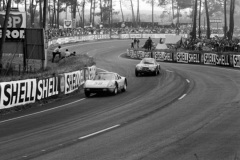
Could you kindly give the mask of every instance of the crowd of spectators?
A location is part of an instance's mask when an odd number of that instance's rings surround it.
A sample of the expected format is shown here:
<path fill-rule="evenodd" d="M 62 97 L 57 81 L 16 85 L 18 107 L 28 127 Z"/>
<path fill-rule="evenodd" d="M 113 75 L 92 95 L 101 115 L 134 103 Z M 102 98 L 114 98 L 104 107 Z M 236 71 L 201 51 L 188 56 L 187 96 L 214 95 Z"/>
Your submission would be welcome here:
<path fill-rule="evenodd" d="M 110 29 L 108 28 L 92 28 L 88 27 L 83 29 L 84 28 L 78 27 L 80 28 L 70 29 L 61 29 L 51 28 L 46 31 L 46 36 L 49 38 L 47 39 L 63 37 L 76 36 L 82 35 L 101 34 L 108 34 L 110 33 Z M 141 27 L 137 28 L 131 27 L 127 27 L 123 28 L 112 28 L 111 30 L 111 34 L 127 34 L 131 33 L 140 34 L 154 34 L 154 33 L 158 34 L 162 33 L 167 34 L 173 34 L 177 33 L 177 32 L 176 28 L 170 27 L 171 28 L 157 27 L 152 28 L 150 27 L 144 27 L 146 28 Z M 180 29 L 180 34 L 188 34 L 189 32 L 189 30 L 185 28 L 186 29 Z"/>
<path fill-rule="evenodd" d="M 240 51 L 240 39 L 228 40 L 223 38 L 215 37 L 208 39 L 203 36 L 203 38 L 199 39 L 192 40 L 189 38 L 190 39 L 185 39 L 183 43 L 182 42 L 182 46 L 184 49 L 197 50 L 205 50 L 222 52 L 231 51 Z M 191 30 L 191 26 L 181 26 L 178 31 L 175 27 L 170 27 L 166 28 L 162 27 L 153 27 L 155 28 L 148 27 L 142 28 L 144 27 L 135 28 L 131 27 L 119 28 L 112 28 L 111 30 L 111 34 L 126 34 L 130 33 L 141 34 L 155 34 L 153 33 L 175 34 L 179 31 L 179 34 L 189 34 Z M 58 29 L 52 28 L 46 31 L 46 36 L 47 34 L 48 39 L 63 37 L 76 36 L 86 35 L 97 34 L 109 34 L 111 29 L 107 28 L 95 28 L 87 27 L 83 29 L 84 28 L 78 27 L 80 28 L 70 29 Z"/>
<path fill-rule="evenodd" d="M 203 50 L 208 51 L 225 52 L 231 52 L 235 51 L 236 52 L 240 52 L 240 39 L 234 38 L 236 39 L 230 40 L 229 40 L 225 38 L 214 37 L 210 39 L 204 38 L 192 40 L 190 39 L 185 39 L 183 43 L 182 42 L 182 47 L 187 50 Z"/>
<path fill-rule="evenodd" d="M 175 27 L 169 27 L 155 26 L 153 29 L 150 25 L 150 27 L 140 27 L 136 28 L 132 27 L 116 28 L 111 28 L 111 33 L 114 34 L 126 34 L 130 33 L 141 34 L 155 34 L 153 33 L 160 34 L 177 34 L 175 33 L 184 34 L 190 34 L 192 27 L 189 25 L 183 25 L 178 29 Z M 110 28 L 100 28 L 92 27 L 94 28 L 88 27 L 84 28 L 78 27 L 79 28 L 69 29 L 60 28 L 62 29 L 53 28 L 49 28 L 46 32 L 46 36 L 47 35 L 49 39 L 56 37 L 79 36 L 77 35 L 101 34 L 109 34 L 110 32 Z M 212 33 L 222 34 L 222 29 L 214 29 L 213 28 Z M 202 32 L 204 35 L 204 28 L 202 28 Z"/>

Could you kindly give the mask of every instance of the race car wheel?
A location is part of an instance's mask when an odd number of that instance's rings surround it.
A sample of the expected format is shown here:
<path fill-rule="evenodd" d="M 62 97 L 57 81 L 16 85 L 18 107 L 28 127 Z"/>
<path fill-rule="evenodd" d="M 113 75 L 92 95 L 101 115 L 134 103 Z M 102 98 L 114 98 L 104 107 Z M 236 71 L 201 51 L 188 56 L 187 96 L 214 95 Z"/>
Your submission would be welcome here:
<path fill-rule="evenodd" d="M 136 77 L 140 76 L 139 75 L 139 74 L 136 70 L 135 73 Z"/>
<path fill-rule="evenodd" d="M 116 87 L 115 85 L 114 91 L 112 93 L 113 95 L 117 95 L 118 91 L 117 85 Z"/>
<path fill-rule="evenodd" d="M 90 97 L 90 95 L 91 93 L 87 91 L 85 91 L 85 95 L 86 97 Z"/>
<path fill-rule="evenodd" d="M 156 68 L 154 75 L 157 76 L 158 74 L 158 70 Z"/>
<path fill-rule="evenodd" d="M 125 92 L 127 88 L 127 85 L 125 81 L 123 88 L 122 87 L 122 92 Z"/>

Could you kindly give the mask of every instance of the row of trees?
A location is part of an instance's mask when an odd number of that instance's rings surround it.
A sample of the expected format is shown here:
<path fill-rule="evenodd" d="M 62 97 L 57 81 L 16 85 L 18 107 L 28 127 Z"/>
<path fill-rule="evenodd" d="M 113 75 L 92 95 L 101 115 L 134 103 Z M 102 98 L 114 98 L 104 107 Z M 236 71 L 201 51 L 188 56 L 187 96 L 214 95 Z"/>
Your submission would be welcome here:
<path fill-rule="evenodd" d="M 234 28 L 234 17 L 235 5 L 239 5 L 240 3 L 235 0 L 12 0 L 18 5 L 24 5 L 27 12 L 29 16 L 28 17 L 29 26 L 33 27 L 33 25 L 43 27 L 46 20 L 43 19 L 45 13 L 48 15 L 48 23 L 52 27 L 59 27 L 63 20 L 60 22 L 60 13 L 66 13 L 66 17 L 70 12 L 72 19 L 76 19 L 77 15 L 80 19 L 78 25 L 79 26 L 84 27 L 86 23 L 94 26 L 96 23 L 96 17 L 98 17 L 102 23 L 111 25 L 113 20 L 113 16 L 120 13 L 122 21 L 125 21 L 123 10 L 123 6 L 129 6 L 129 9 L 131 9 L 132 16 L 132 20 L 134 27 L 138 27 L 141 21 L 141 15 L 139 7 L 141 2 L 144 1 L 149 4 L 152 9 L 152 28 L 154 25 L 154 10 L 155 6 L 158 6 L 164 8 L 171 6 L 170 9 L 172 13 L 172 22 L 174 19 L 176 24 L 179 24 L 179 17 L 181 17 L 181 11 L 185 9 L 191 9 L 189 16 L 193 21 L 193 25 L 192 36 L 194 40 L 197 36 L 197 19 L 198 17 L 199 30 L 199 36 L 201 36 L 201 16 L 204 12 L 205 14 L 207 25 L 207 37 L 210 38 L 210 17 L 217 12 L 221 11 L 224 12 L 224 35 L 230 39 L 231 39 L 233 34 Z M 0 8 L 6 8 L 7 0 L 0 0 Z M 115 11 L 113 4 L 120 5 L 120 12 Z M 87 9 L 89 12 L 89 21 L 87 21 L 85 16 Z M 44 5 L 47 6 L 47 10 L 44 10 Z M 87 4 L 91 8 L 86 8 Z M 136 14 L 134 10 L 138 10 Z M 133 6 L 135 2 L 137 5 Z M 229 22 L 227 21 L 229 16 Z"/>
<path fill-rule="evenodd" d="M 219 11 L 223 9 L 224 11 L 224 37 L 230 39 L 232 39 L 234 30 L 234 17 L 236 1 L 234 0 L 205 0 L 203 3 L 204 3 L 207 22 L 207 38 L 210 38 L 210 16 L 214 13 Z M 200 28 L 201 22 L 201 15 L 202 9 L 201 11 L 202 1 L 203 0 L 195 0 L 195 3 L 193 11 L 194 11 L 193 24 L 192 38 L 195 39 L 196 39 L 197 35 L 196 31 L 197 25 L 196 27 L 197 18 L 197 13 L 199 18 L 199 38 L 201 35 L 201 26 Z M 227 9 L 229 5 L 229 22 L 228 24 L 227 17 Z M 198 10 L 199 10 L 199 14 L 198 14 Z M 228 26 L 229 23 L 229 28 Z"/>

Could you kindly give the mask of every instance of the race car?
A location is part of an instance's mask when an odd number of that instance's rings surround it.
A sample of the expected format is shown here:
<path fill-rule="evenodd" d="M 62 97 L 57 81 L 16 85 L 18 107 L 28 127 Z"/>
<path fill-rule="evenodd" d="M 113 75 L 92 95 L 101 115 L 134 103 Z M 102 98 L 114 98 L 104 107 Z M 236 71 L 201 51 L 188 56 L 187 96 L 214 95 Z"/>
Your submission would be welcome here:
<path fill-rule="evenodd" d="M 94 79 L 95 80 L 87 80 L 84 85 L 84 92 L 86 97 L 89 97 L 91 93 L 112 93 L 110 94 L 115 95 L 120 91 L 125 92 L 127 88 L 127 81 L 126 77 L 120 76 L 119 74 L 112 72 L 98 72 Z"/>
<path fill-rule="evenodd" d="M 145 58 L 143 59 L 142 59 L 140 63 L 136 65 L 135 70 L 135 74 L 137 77 L 141 75 L 142 74 L 152 74 L 156 75 L 160 74 L 160 72 L 161 68 L 159 62 L 158 64 L 154 58 Z"/>

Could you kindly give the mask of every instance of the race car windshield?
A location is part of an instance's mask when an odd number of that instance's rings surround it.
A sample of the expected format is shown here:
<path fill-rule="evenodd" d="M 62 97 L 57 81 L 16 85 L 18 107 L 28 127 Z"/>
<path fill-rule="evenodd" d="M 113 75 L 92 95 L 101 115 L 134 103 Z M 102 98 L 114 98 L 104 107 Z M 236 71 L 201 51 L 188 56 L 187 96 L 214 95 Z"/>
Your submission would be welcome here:
<path fill-rule="evenodd" d="M 141 61 L 141 64 L 154 64 L 154 61 L 151 59 L 147 60 L 145 59 Z"/>
<path fill-rule="evenodd" d="M 114 80 L 114 76 L 115 78 L 114 74 L 98 74 L 95 78 L 95 80 Z"/>

